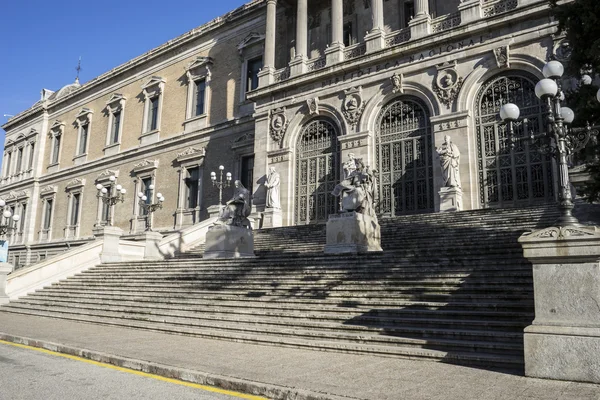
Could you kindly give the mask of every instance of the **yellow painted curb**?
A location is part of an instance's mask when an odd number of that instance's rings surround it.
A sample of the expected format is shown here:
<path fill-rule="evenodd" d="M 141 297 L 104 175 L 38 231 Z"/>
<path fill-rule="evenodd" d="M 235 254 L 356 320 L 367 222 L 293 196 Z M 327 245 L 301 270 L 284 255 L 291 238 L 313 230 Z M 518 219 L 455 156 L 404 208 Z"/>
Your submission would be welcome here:
<path fill-rule="evenodd" d="M 0 340 L 0 344 L 4 344 L 25 349 L 33 350 L 47 354 L 61 357 L 115 370 L 140 376 L 154 379 L 175 384 L 216 393 L 232 396 L 242 399 L 253 400 L 268 400 L 267 398 L 221 389 L 215 387 L 187 382 L 144 372 L 116 366 L 109 364 L 95 361 L 76 356 L 61 353 L 41 348 Z"/>

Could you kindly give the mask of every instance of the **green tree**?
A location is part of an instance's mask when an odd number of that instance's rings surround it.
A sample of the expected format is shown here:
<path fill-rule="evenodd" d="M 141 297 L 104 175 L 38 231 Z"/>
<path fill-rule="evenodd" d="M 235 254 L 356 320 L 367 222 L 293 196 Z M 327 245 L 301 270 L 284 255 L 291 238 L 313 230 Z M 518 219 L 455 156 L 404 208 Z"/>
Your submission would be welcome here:
<path fill-rule="evenodd" d="M 558 29 L 559 33 L 564 33 L 571 48 L 570 61 L 565 65 L 567 75 L 580 78 L 585 74 L 595 77 L 600 70 L 600 0 L 578 0 L 567 2 L 559 0 L 549 0 L 552 14 L 559 24 Z M 566 92 L 566 104 L 573 109 L 576 115 L 575 126 L 585 126 L 588 122 L 593 125 L 600 125 L 600 104 L 597 98 L 598 87 L 592 84 L 580 83 L 577 87 Z M 581 156 L 589 162 L 588 171 L 593 179 L 584 188 L 584 194 L 590 202 L 600 201 L 600 149 L 600 145 L 596 144 L 589 146 Z"/>

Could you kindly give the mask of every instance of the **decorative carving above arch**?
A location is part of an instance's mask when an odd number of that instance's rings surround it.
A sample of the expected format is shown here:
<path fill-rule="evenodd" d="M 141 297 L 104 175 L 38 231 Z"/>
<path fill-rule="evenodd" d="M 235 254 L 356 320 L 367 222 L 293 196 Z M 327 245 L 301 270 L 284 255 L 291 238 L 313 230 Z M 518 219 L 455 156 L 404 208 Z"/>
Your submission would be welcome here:
<path fill-rule="evenodd" d="M 362 87 L 358 87 L 352 88 L 345 90 L 345 97 L 342 104 L 342 112 L 346 120 L 350 126 L 354 129 L 358 123 L 360 119 L 365 108 L 365 105 L 362 98 Z"/>
<path fill-rule="evenodd" d="M 289 122 L 286 115 L 285 108 L 280 108 L 270 112 L 270 133 L 271 137 L 276 143 L 281 144 L 283 138 L 286 132 Z"/>
<path fill-rule="evenodd" d="M 437 73 L 433 85 L 433 89 L 441 103 L 445 104 L 449 108 L 450 108 L 458 96 L 463 84 L 463 79 L 459 74 L 457 70 L 457 62 L 455 61 L 448 63 L 444 63 L 437 66 Z"/>

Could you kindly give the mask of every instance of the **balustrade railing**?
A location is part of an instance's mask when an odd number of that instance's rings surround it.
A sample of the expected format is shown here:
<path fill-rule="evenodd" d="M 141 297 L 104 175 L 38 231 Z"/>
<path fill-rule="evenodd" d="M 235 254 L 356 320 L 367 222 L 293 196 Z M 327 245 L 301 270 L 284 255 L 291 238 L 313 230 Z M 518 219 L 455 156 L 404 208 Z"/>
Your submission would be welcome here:
<path fill-rule="evenodd" d="M 347 60 L 353 59 L 361 56 L 365 54 L 366 54 L 366 43 L 358 43 L 351 46 L 348 46 L 344 51 L 344 59 Z"/>
<path fill-rule="evenodd" d="M 432 20 L 431 27 L 433 33 L 437 33 L 449 30 L 461 24 L 461 16 L 459 12 L 451 14 L 445 15 Z"/>
<path fill-rule="evenodd" d="M 326 58 L 324 57 L 321 57 L 317 58 L 308 60 L 307 65 L 307 71 L 310 72 L 320 69 L 324 68 L 326 65 Z"/>
<path fill-rule="evenodd" d="M 513 10 L 517 8 L 519 4 L 519 0 L 498 0 L 494 1 L 488 1 L 483 4 L 483 16 L 488 17 L 504 13 Z"/>
<path fill-rule="evenodd" d="M 392 47 L 406 42 L 410 40 L 411 36 L 409 28 L 404 28 L 397 31 L 391 32 L 387 34 L 385 39 L 386 47 Z"/>
<path fill-rule="evenodd" d="M 274 72 L 274 82 L 280 82 L 289 78 L 290 78 L 290 69 L 289 67 L 285 67 Z"/>

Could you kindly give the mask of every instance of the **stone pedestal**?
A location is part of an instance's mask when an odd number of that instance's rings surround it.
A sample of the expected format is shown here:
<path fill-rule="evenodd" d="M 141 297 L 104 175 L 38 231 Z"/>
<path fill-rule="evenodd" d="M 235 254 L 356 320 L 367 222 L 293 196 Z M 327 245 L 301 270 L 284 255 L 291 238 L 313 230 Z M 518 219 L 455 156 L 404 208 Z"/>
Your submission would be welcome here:
<path fill-rule="evenodd" d="M 460 13 L 461 19 L 461 23 L 464 24 L 479 20 L 482 18 L 482 9 L 480 0 L 467 0 L 458 5 L 458 9 Z"/>
<path fill-rule="evenodd" d="M 344 61 L 344 51 L 345 47 L 342 43 L 338 43 L 333 45 L 330 47 L 325 49 L 326 65 L 328 66 Z"/>
<path fill-rule="evenodd" d="M 159 260 L 164 258 L 162 254 L 160 253 L 159 248 L 160 241 L 161 241 L 163 236 L 158 232 L 147 231 L 142 233 L 138 234 L 135 239 L 140 241 L 144 241 L 145 244 L 144 257 L 145 260 Z"/>
<path fill-rule="evenodd" d="M 525 257 L 533 263 L 533 271 L 535 306 L 535 319 L 531 325 L 525 329 L 524 341 L 525 355 L 525 374 L 531 377 L 600 383 L 600 231 L 595 227 L 569 228 L 549 228 L 522 235 L 519 241 L 523 247 Z"/>
<path fill-rule="evenodd" d="M 13 271 L 13 265 L 5 262 L 1 262 L 0 265 L 0 305 L 9 303 L 9 298 L 6 292 L 6 285 L 7 275 Z"/>
<path fill-rule="evenodd" d="M 447 187 L 442 187 L 439 193 L 440 199 L 440 212 L 444 212 L 463 211 L 462 193 L 462 189 L 454 187 L 451 188 Z"/>
<path fill-rule="evenodd" d="M 282 227 L 283 225 L 282 210 L 273 208 L 266 208 L 263 214 L 263 221 L 262 228 L 267 228 Z"/>
<path fill-rule="evenodd" d="M 272 67 L 265 66 L 258 74 L 259 83 L 259 87 L 264 87 L 274 83 L 274 75 L 275 69 Z"/>
<path fill-rule="evenodd" d="M 350 253 L 364 253 L 372 251 L 382 251 L 381 244 L 381 240 L 380 227 L 376 219 L 364 214 L 353 212 L 334 214 L 330 215 L 326 227 L 326 240 L 325 253 L 329 254 Z"/>
<path fill-rule="evenodd" d="M 214 218 L 219 216 L 222 206 L 218 205 L 212 205 L 207 208 L 207 212 L 208 212 L 210 218 Z"/>
<path fill-rule="evenodd" d="M 384 31 L 380 30 L 375 30 L 365 36 L 366 48 L 366 52 L 369 53 L 377 51 L 385 48 L 385 35 Z"/>
<path fill-rule="evenodd" d="M 102 263 L 119 262 L 121 261 L 121 256 L 119 250 L 119 246 L 120 238 L 123 233 L 123 229 L 113 226 L 96 227 L 93 231 L 94 236 L 104 241 L 102 251 L 100 258 Z"/>
<path fill-rule="evenodd" d="M 290 68 L 290 75 L 293 76 L 297 76 L 305 73 L 307 69 L 306 67 L 307 61 L 306 57 L 303 56 L 299 58 L 296 58 L 290 62 L 289 66 Z"/>
<path fill-rule="evenodd" d="M 411 34 L 411 40 L 420 38 L 428 36 L 431 34 L 431 19 L 429 15 L 424 16 L 416 16 L 413 20 L 409 21 L 409 25 Z"/>
<path fill-rule="evenodd" d="M 216 225 L 209 228 L 206 237 L 205 251 L 203 257 L 207 259 L 218 258 L 229 258 L 254 257 L 254 250 L 253 231 L 242 227 L 227 225 Z"/>

